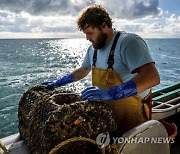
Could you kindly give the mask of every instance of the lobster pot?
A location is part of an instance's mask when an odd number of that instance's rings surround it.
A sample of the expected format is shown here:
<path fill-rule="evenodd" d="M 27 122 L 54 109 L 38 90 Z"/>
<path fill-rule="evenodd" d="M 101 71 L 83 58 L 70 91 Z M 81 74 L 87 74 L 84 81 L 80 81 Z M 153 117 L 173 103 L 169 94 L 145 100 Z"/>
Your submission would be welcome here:
<path fill-rule="evenodd" d="M 69 139 L 76 137 L 81 137 L 88 138 L 95 141 L 97 136 L 101 133 L 106 132 L 115 132 L 117 128 L 113 117 L 112 112 L 108 106 L 104 102 L 98 101 L 81 101 L 79 95 L 73 92 L 69 91 L 56 90 L 50 87 L 46 86 L 38 85 L 40 86 L 34 86 L 30 88 L 25 92 L 20 100 L 18 109 L 19 127 L 20 134 L 22 138 L 32 153 L 38 153 L 45 154 L 50 152 L 57 145 L 67 141 Z M 79 153 L 83 153 L 82 151 L 89 148 L 79 148 Z M 67 150 L 70 148 L 65 148 L 62 150 Z M 84 144 L 87 145 L 92 146 L 92 144 Z M 70 146 L 74 144 L 70 144 Z"/>

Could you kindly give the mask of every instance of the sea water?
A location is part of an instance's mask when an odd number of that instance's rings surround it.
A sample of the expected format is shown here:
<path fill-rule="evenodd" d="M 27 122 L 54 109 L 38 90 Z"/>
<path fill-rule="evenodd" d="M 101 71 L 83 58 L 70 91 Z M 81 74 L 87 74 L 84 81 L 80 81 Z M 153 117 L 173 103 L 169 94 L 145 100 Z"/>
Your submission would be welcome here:
<path fill-rule="evenodd" d="M 89 42 L 82 38 L 80 39 L 1 39 L 0 42 L 0 138 L 13 134 L 18 132 L 18 104 L 23 92 L 32 86 L 40 84 L 45 81 L 50 80 L 54 80 L 77 68 L 81 65 L 84 56 L 89 45 Z M 144 39 L 147 43 L 152 56 L 156 63 L 156 66 L 158 70 L 160 75 L 161 81 L 160 85 L 153 88 L 153 90 L 167 86 L 175 83 L 180 82 L 180 55 L 180 39 Z M 77 92 L 81 92 L 85 87 L 91 86 L 91 75 L 89 75 L 80 81 L 69 84 L 63 88 L 66 88 Z"/>

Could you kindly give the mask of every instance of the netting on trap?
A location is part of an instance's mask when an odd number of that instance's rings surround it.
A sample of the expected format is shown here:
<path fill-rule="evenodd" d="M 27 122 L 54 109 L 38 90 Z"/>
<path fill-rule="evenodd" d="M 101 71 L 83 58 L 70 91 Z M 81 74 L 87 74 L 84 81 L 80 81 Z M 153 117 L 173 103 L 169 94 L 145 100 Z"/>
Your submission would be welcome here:
<path fill-rule="evenodd" d="M 112 112 L 106 104 L 102 102 L 98 101 L 81 101 L 79 95 L 73 92 L 69 91 L 56 90 L 48 86 L 38 85 L 30 88 L 24 93 L 20 100 L 19 105 L 18 111 L 19 125 L 19 131 L 22 138 L 32 153 L 38 153 L 44 154 L 48 153 L 56 146 L 64 142 L 69 144 L 64 144 L 63 148 L 58 150 L 64 150 L 67 154 L 69 149 L 76 149 L 77 153 L 87 153 L 88 149 L 95 145 L 91 143 L 86 141 L 81 140 L 72 142 L 65 142 L 69 139 L 76 137 L 82 137 L 91 139 L 95 141 L 97 136 L 101 133 L 106 132 L 115 132 L 117 127 L 113 117 Z M 77 148 L 79 144 L 85 148 Z"/>

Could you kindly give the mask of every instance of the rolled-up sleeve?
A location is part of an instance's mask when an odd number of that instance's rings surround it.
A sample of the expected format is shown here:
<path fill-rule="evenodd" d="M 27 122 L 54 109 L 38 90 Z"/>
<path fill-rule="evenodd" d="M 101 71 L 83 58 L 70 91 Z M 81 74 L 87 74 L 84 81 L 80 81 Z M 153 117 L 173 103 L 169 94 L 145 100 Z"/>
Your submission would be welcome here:
<path fill-rule="evenodd" d="M 134 37 L 136 38 L 131 39 L 127 42 L 126 47 L 125 47 L 123 52 L 122 57 L 124 63 L 128 68 L 130 71 L 130 72 L 134 73 L 133 71 L 137 68 L 142 66 L 146 64 L 154 61 L 151 56 L 147 45 L 143 39 L 138 36 Z"/>
<path fill-rule="evenodd" d="M 82 63 L 82 67 L 86 68 L 87 69 L 91 69 L 90 56 L 89 54 L 90 50 L 90 46 L 87 51 L 84 59 Z"/>

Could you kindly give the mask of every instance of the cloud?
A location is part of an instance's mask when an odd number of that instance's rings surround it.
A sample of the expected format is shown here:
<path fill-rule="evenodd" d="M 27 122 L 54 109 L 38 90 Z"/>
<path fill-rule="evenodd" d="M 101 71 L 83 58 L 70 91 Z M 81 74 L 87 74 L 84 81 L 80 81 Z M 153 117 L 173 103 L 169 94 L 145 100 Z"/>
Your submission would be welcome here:
<path fill-rule="evenodd" d="M 83 8 L 89 5 L 95 4 L 96 3 L 100 3 L 104 5 L 112 15 L 118 18 L 127 18 L 129 19 L 140 18 L 151 15 L 152 16 L 160 16 L 161 14 L 161 10 L 162 9 L 158 8 L 159 3 L 159 0 L 125 0 L 127 1 L 121 0 L 28 0 L 30 1 L 24 0 L 1 0 L 0 3 L 0 9 L 14 12 L 19 13 L 23 11 L 33 15 L 46 15 L 44 16 L 53 15 L 65 15 L 70 14 L 74 16 L 78 15 Z"/>
<path fill-rule="evenodd" d="M 152 36 L 169 35 L 166 37 L 170 37 L 173 35 L 179 38 L 180 20 L 180 16 L 166 12 L 159 8 L 159 0 L 98 0 L 28 0 L 30 1 L 22 0 L 0 0 L 0 31 L 1 37 L 39 37 L 61 37 L 62 35 L 67 36 L 71 36 L 76 34 L 80 34 L 77 29 L 76 22 L 77 17 L 80 13 L 83 8 L 87 6 L 92 4 L 99 3 L 103 5 L 108 11 L 114 20 L 113 26 L 119 30 L 121 30 Z"/>
<path fill-rule="evenodd" d="M 132 19 L 142 18 L 148 16 L 157 17 L 161 17 L 162 15 L 162 11 L 159 7 L 159 0 L 123 0 L 101 0 L 101 3 L 108 9 L 111 14 L 117 18 Z"/>
<path fill-rule="evenodd" d="M 163 31 L 164 30 L 164 26 L 160 23 L 158 22 L 154 22 L 156 23 L 153 23 L 149 25 L 148 24 L 149 31 L 155 31 L 153 32 L 157 31 L 155 32 Z"/>
<path fill-rule="evenodd" d="M 14 13 L 7 11 L 1 11 L 0 9 L 0 32 L 12 32 L 16 31 L 14 32 L 30 31 L 30 30 L 27 25 L 28 25 L 28 18 L 25 17 L 21 15 L 18 15 Z"/>
<path fill-rule="evenodd" d="M 66 33 L 75 32 L 76 30 L 76 23 L 73 17 L 67 17 L 66 18 L 59 16 L 50 16 L 46 17 L 42 16 L 31 16 L 30 14 L 23 12 L 22 12 L 18 14 L 12 12 L 6 11 L 1 11 L 0 9 L 0 32 L 34 32 L 46 32 L 44 33 L 51 32 L 68 32 Z"/>
<path fill-rule="evenodd" d="M 1 0 L 0 3 L 0 9 L 2 10 L 6 10 L 14 12 L 19 13 L 23 11 L 33 15 L 45 15 L 45 16 L 58 14 L 61 15 L 71 14 L 72 15 L 78 15 L 76 14 L 80 12 L 78 11 L 87 6 L 95 3 L 94 0 L 54 0 L 14 0 Z"/>
<path fill-rule="evenodd" d="M 137 32 L 135 33 L 139 32 L 142 32 L 144 28 L 141 24 L 133 23 L 135 24 L 129 23 L 125 24 L 121 24 L 123 25 L 119 28 L 129 32 Z"/>
<path fill-rule="evenodd" d="M 171 31 L 172 31 L 177 34 L 180 34 L 180 16 L 175 16 L 177 15 L 173 14 L 168 18 L 166 18 L 167 23 L 166 30 Z"/>
<path fill-rule="evenodd" d="M 168 22 L 173 23 L 179 23 L 180 25 L 180 16 L 175 16 L 177 15 L 173 14 L 170 16 L 171 17 L 167 19 Z"/>

